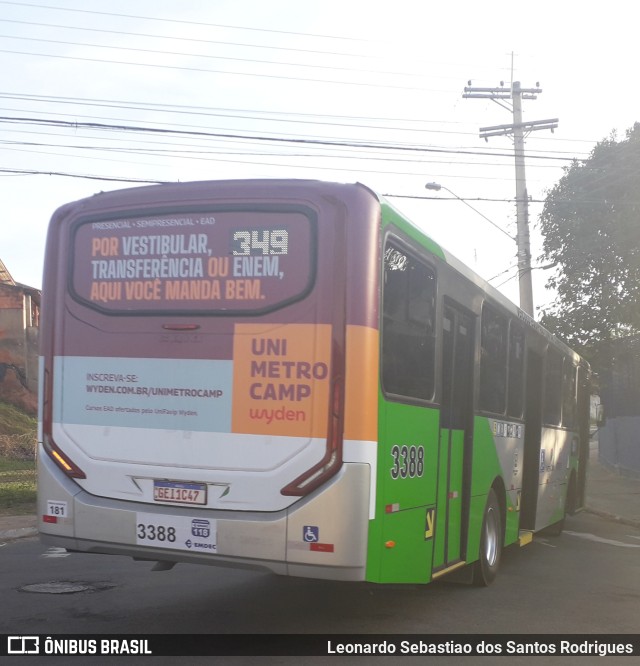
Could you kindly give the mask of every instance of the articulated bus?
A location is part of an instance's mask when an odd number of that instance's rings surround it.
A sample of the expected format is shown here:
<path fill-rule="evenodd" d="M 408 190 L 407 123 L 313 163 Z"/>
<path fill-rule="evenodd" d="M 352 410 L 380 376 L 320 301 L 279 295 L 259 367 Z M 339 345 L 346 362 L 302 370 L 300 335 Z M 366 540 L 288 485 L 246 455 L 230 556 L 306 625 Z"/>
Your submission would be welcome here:
<path fill-rule="evenodd" d="M 496 576 L 503 547 L 528 541 L 541 529 L 561 530 L 565 516 L 583 506 L 589 431 L 589 367 L 584 361 L 366 186 L 299 180 L 245 180 L 156 185 L 105 193 L 61 207 L 53 216 L 47 239 L 43 292 L 38 473 L 39 529 L 43 543 L 78 552 L 118 554 L 153 562 L 159 571 L 179 562 L 264 569 L 283 575 L 379 583 L 425 583 L 449 575 L 487 586 Z"/>

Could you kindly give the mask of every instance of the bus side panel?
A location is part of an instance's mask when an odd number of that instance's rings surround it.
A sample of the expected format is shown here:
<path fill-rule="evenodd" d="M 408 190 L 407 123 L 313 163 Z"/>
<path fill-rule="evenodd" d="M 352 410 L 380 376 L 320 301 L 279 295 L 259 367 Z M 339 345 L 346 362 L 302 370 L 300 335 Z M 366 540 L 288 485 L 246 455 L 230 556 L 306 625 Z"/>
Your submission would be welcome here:
<path fill-rule="evenodd" d="M 482 523 L 484 510 L 488 493 L 495 478 L 499 473 L 499 464 L 492 434 L 486 417 L 475 416 L 474 421 L 474 430 L 471 481 L 471 492 L 466 557 L 466 561 L 470 563 L 478 559 Z"/>
<path fill-rule="evenodd" d="M 472 562 L 478 559 L 480 535 L 486 499 L 492 484 L 499 477 L 504 485 L 505 515 L 505 535 L 504 544 L 509 545 L 517 540 L 519 533 L 519 498 L 522 487 L 523 429 L 522 424 L 512 424 L 476 415 L 474 427 L 474 445 L 472 471 L 472 487 L 467 552 L 467 561 Z"/>
<path fill-rule="evenodd" d="M 367 326 L 347 325 L 346 337 L 345 384 L 343 450 L 343 461 L 363 463 L 369 466 L 368 519 L 373 520 L 376 514 L 376 495 L 378 448 L 378 396 L 379 330 Z"/>
<path fill-rule="evenodd" d="M 288 509 L 287 532 L 287 552 L 288 575 L 341 580 L 363 580 L 365 573 L 370 482 L 370 468 L 363 464 L 345 464 L 331 482 L 310 501 L 304 501 Z"/>
<path fill-rule="evenodd" d="M 577 437 L 572 431 L 546 427 L 542 430 L 542 440 L 540 454 L 539 481 L 536 513 L 535 532 L 562 520 L 565 514 L 565 506 L 568 483 L 571 468 L 576 466 L 576 455 L 578 446 Z"/>
<path fill-rule="evenodd" d="M 380 398 L 380 434 L 377 483 L 376 519 L 370 523 L 367 580 L 374 582 L 392 582 L 425 583 L 431 579 L 433 540 L 433 523 L 436 500 L 439 412 L 435 409 L 386 401 L 381 393 Z"/>
<path fill-rule="evenodd" d="M 448 498 L 448 517 L 447 531 L 448 535 L 447 546 L 447 561 L 452 561 L 460 557 L 461 549 L 462 519 L 462 486 L 464 451 L 464 431 L 451 431 L 451 444 L 449 456 L 449 477 L 446 487 L 451 488 L 459 488 L 460 490 L 451 492 Z"/>
<path fill-rule="evenodd" d="M 38 491 L 37 495 L 38 515 L 41 520 L 48 521 L 38 526 L 41 537 L 46 531 L 62 537 L 75 537 L 74 515 L 74 497 L 83 490 L 77 484 L 59 470 L 45 450 L 40 439 L 36 458 L 37 462 L 37 481 Z"/>

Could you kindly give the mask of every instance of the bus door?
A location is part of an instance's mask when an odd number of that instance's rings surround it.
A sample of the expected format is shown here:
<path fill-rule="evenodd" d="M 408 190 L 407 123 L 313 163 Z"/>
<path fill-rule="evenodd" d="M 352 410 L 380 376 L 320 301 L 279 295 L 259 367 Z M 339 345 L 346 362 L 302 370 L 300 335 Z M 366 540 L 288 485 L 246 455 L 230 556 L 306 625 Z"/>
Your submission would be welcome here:
<path fill-rule="evenodd" d="M 535 530 L 538 494 L 542 424 L 543 356 L 530 349 L 527 355 L 527 368 L 525 418 L 525 432 L 522 491 L 521 498 L 521 508 L 520 529 Z"/>
<path fill-rule="evenodd" d="M 466 490 L 469 486 L 465 473 L 465 464 L 469 459 L 472 424 L 472 400 L 473 380 L 474 322 L 473 317 L 460 307 L 450 302 L 445 302 L 443 313 L 442 395 L 441 403 L 437 501 L 433 566 L 434 571 L 448 567 L 463 559 L 465 546 L 462 541 L 463 527 L 467 519 L 464 512 Z"/>

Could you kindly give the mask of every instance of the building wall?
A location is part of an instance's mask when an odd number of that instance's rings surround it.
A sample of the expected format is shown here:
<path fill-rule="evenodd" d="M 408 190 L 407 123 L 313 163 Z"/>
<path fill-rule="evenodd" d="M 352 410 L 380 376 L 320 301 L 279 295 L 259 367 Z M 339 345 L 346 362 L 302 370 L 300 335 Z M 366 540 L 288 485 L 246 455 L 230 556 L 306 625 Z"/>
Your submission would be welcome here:
<path fill-rule="evenodd" d="M 628 476 L 640 477 L 640 416 L 615 416 L 607 419 L 606 423 L 599 431 L 598 436 L 600 460 Z"/>
<path fill-rule="evenodd" d="M 20 383 L 24 383 L 30 391 L 37 392 L 38 372 L 38 315 L 39 307 L 31 293 L 18 285 L 0 283 L 0 362 L 5 377 L 7 372 L 12 371 L 19 375 Z"/>
<path fill-rule="evenodd" d="M 611 366 L 607 372 L 603 372 L 601 378 L 601 400 L 604 406 L 606 421 L 598 432 L 599 456 L 602 461 L 626 474 L 640 476 L 640 336 L 634 336 L 618 340 L 613 345 Z"/>

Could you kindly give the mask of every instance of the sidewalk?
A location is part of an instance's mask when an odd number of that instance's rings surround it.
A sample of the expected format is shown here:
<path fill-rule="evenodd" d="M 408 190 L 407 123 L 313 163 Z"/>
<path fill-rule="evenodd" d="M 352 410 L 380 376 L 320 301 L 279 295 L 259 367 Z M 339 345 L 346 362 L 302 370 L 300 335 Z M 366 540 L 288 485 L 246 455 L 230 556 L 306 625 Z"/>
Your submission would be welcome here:
<path fill-rule="evenodd" d="M 640 528 L 640 479 L 627 478 L 618 474 L 598 461 L 597 448 L 592 448 L 587 476 L 586 511 L 593 513 L 607 519 L 616 521 Z M 23 516 L 0 516 L 0 542 L 33 536 L 37 535 L 37 519 L 35 515 L 25 515 Z"/>
<path fill-rule="evenodd" d="M 34 515 L 21 515 L 19 516 L 0 516 L 0 543 L 3 542 L 20 538 L 28 537 L 37 535 L 37 517 Z"/>
<path fill-rule="evenodd" d="M 586 510 L 600 516 L 640 528 L 640 479 L 623 476 L 599 462 L 597 448 L 591 448 L 587 475 Z"/>

